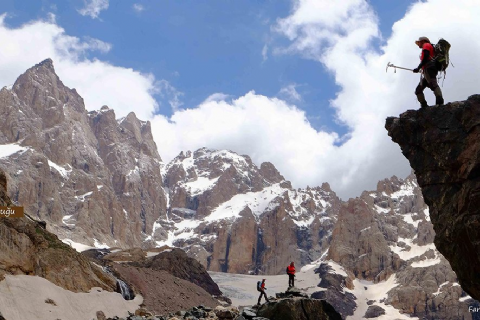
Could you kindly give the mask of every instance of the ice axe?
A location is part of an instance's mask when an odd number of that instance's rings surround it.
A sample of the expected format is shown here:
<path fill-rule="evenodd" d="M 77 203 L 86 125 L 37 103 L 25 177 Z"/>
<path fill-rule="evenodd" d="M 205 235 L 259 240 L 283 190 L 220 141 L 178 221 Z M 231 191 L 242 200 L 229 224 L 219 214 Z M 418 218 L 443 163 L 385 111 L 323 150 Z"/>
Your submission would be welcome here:
<path fill-rule="evenodd" d="M 410 69 L 402 67 L 396 66 L 393 64 L 389 62 L 387 63 L 386 72 L 387 72 L 389 67 L 393 67 L 394 69 L 394 73 L 396 73 L 396 69 L 398 69 L 396 68 L 410 71 L 413 71 L 413 69 Z"/>

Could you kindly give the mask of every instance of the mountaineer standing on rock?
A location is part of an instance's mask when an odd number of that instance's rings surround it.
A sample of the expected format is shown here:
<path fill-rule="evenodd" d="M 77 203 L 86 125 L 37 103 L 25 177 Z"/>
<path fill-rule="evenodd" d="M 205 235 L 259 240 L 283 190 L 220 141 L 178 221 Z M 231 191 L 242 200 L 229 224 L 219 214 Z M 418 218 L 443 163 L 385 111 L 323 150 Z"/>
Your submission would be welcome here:
<path fill-rule="evenodd" d="M 420 80 L 420 82 L 416 88 L 415 93 L 419 102 L 420 102 L 422 108 L 428 107 L 425 97 L 423 92 L 426 87 L 430 88 L 434 92 L 436 99 L 436 105 L 443 105 L 444 101 L 441 90 L 437 82 L 438 69 L 434 59 L 435 55 L 435 50 L 430 41 L 427 37 L 421 37 L 414 43 L 422 50 L 420 58 L 421 61 L 417 68 L 413 69 L 413 73 L 419 73 L 422 68 L 423 74 Z"/>
<path fill-rule="evenodd" d="M 269 302 L 268 298 L 265 292 L 267 289 L 265 286 L 265 280 L 267 279 L 262 279 L 261 283 L 259 280 L 257 283 L 257 291 L 261 292 L 260 293 L 260 295 L 258 299 L 258 303 L 256 304 L 260 305 L 260 303 L 262 296 L 264 296 L 267 303 L 268 302 Z"/>
<path fill-rule="evenodd" d="M 292 261 L 290 265 L 286 267 L 286 273 L 288 274 L 289 280 L 289 288 L 292 287 L 294 287 L 295 269 L 294 262 Z"/>

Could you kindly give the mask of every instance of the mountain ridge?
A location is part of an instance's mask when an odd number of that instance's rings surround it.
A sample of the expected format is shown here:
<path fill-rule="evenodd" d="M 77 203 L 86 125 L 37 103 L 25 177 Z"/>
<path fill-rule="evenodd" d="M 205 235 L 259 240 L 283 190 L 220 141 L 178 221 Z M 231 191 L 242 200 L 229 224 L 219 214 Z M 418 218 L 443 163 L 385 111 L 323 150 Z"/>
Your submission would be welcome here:
<path fill-rule="evenodd" d="M 36 217 L 47 221 L 48 228 L 73 245 L 86 244 L 97 247 L 149 247 L 166 245 L 180 247 L 211 271 L 252 274 L 283 274 L 286 266 L 294 260 L 299 268 L 312 263 L 325 263 L 330 267 L 318 268 L 319 279 L 318 295 L 325 295 L 328 301 L 337 308 L 347 302 L 349 306 L 342 311 L 343 316 L 363 317 L 371 304 L 398 317 L 407 314 L 417 317 L 455 319 L 460 315 L 469 318 L 468 305 L 473 301 L 461 289 L 451 268 L 432 243 L 434 236 L 429 213 L 414 175 L 401 179 L 394 177 L 380 181 L 376 190 L 363 192 L 359 197 L 342 202 L 326 182 L 319 187 L 293 189 L 291 185 L 271 163 L 262 163 L 258 168 L 249 157 L 227 151 L 202 148 L 192 152 L 183 152 L 167 164 L 163 163 L 152 136 L 149 122 L 140 121 L 133 113 L 122 119 L 116 119 L 114 111 L 106 106 L 97 111 L 87 112 L 79 95 L 72 89 L 66 88 L 55 75 L 52 62 L 46 61 L 23 74 L 10 91 L 7 87 L 0 91 L 0 115 L 6 117 L 8 125 L 0 128 L 0 148 L 4 155 L 0 160 L 0 168 L 5 169 L 12 184 L 9 193 L 16 203 L 23 203 Z M 379 289 L 383 296 L 372 295 Z M 359 297 L 355 302 L 351 295 Z"/>

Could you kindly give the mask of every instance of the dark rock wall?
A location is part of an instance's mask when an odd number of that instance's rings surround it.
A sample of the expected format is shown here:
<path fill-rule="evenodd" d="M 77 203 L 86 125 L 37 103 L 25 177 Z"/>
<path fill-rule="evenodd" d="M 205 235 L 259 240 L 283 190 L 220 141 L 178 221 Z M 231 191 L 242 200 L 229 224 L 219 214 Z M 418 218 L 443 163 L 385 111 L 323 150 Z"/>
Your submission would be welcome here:
<path fill-rule="evenodd" d="M 442 106 L 415 111 L 411 110 L 401 114 L 399 118 L 387 118 L 386 128 L 393 141 L 399 144 L 406 158 L 415 172 L 425 200 L 430 209 L 430 216 L 436 233 L 435 244 L 439 251 L 447 258 L 458 277 L 463 289 L 476 299 L 480 299 L 480 107 L 480 95 L 475 95 L 462 102 L 455 102 Z"/>

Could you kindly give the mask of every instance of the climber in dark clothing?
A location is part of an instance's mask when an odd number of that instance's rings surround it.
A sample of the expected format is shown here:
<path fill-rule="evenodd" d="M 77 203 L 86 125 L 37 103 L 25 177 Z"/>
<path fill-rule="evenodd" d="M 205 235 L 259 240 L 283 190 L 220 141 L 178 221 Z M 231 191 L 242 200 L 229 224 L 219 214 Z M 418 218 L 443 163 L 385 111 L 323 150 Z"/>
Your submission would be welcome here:
<path fill-rule="evenodd" d="M 264 296 L 267 303 L 269 302 L 269 301 L 265 292 L 265 290 L 268 288 L 265 288 L 265 279 L 262 279 L 262 284 L 261 282 L 260 288 L 257 288 L 258 291 L 260 291 L 260 295 L 258 299 L 258 305 L 260 305 L 260 303 L 262 296 Z"/>
<path fill-rule="evenodd" d="M 418 73 L 422 68 L 423 72 L 423 76 L 421 78 L 420 82 L 416 88 L 415 93 L 419 102 L 420 102 L 422 108 L 428 107 L 425 97 L 423 92 L 426 87 L 430 88 L 434 92 L 436 99 L 436 105 L 443 105 L 444 101 L 441 90 L 437 82 L 437 78 L 438 70 L 434 60 L 435 53 L 434 48 L 427 37 L 420 37 L 415 43 L 422 51 L 421 55 L 420 57 L 421 61 L 417 68 L 413 69 L 413 73 Z"/>
<path fill-rule="evenodd" d="M 287 266 L 286 271 L 288 275 L 289 279 L 289 288 L 292 287 L 294 287 L 295 269 L 294 263 L 293 260 L 289 266 Z"/>

